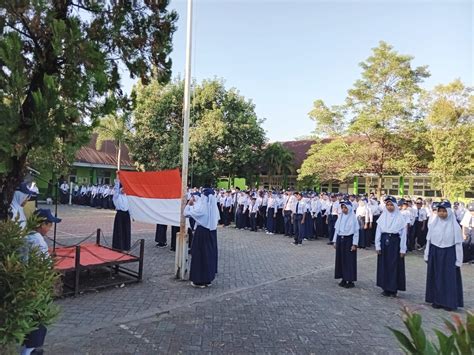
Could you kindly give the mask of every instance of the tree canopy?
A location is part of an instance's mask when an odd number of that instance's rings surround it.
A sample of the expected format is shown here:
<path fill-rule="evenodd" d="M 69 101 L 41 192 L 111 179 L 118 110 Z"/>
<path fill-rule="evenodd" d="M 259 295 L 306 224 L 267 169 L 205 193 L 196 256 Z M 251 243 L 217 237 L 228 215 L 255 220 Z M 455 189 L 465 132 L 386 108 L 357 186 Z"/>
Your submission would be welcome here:
<path fill-rule="evenodd" d="M 14 188 L 23 177 L 28 155 L 33 150 L 51 147 L 58 140 L 66 144 L 72 143 L 85 132 L 89 132 L 97 123 L 98 118 L 114 111 L 121 105 L 123 94 L 120 87 L 121 73 L 120 66 L 126 68 L 132 78 L 138 77 L 146 83 L 152 76 L 163 82 L 169 80 L 171 73 L 171 61 L 169 57 L 172 47 L 172 36 L 176 28 L 177 13 L 167 10 L 169 1 L 129 1 L 111 2 L 103 0 L 67 1 L 25 0 L 20 2 L 3 0 L 0 13 L 0 173 L 3 213 Z"/>
<path fill-rule="evenodd" d="M 243 176 L 252 179 L 252 171 L 257 172 L 261 150 L 265 141 L 265 133 L 261 126 L 262 121 L 256 116 L 254 104 L 245 98 L 234 88 L 226 89 L 222 80 L 204 80 L 201 84 L 194 83 L 191 100 L 190 157 L 190 174 L 195 185 L 209 184 L 220 176 Z M 183 84 L 182 80 L 176 80 L 166 86 L 154 81 L 148 86 L 136 85 L 133 95 L 135 100 L 134 119 L 134 136 L 130 142 L 132 156 L 140 166 L 148 170 L 176 168 L 181 166 Z"/>
<path fill-rule="evenodd" d="M 400 54 L 385 42 L 380 42 L 378 47 L 372 49 L 372 55 L 359 65 L 362 69 L 361 78 L 357 80 L 349 91 L 344 104 L 329 107 L 321 100 L 316 100 L 313 109 L 309 114 L 312 119 L 316 121 L 316 134 L 337 138 L 326 147 L 316 146 L 311 152 L 300 173 L 302 178 L 315 173 L 320 179 L 329 178 L 337 180 L 344 180 L 350 175 L 361 171 L 376 174 L 378 178 L 378 190 L 381 190 L 382 175 L 401 170 L 407 172 L 415 170 L 421 158 L 425 156 L 423 144 L 415 138 L 416 133 L 423 130 L 422 120 L 418 114 L 416 103 L 422 91 L 420 84 L 430 75 L 426 66 L 412 67 L 412 56 Z M 324 172 L 322 166 L 329 168 L 330 173 Z M 419 148 L 418 152 L 413 154 L 415 148 Z M 329 167 L 329 162 L 335 163 Z"/>

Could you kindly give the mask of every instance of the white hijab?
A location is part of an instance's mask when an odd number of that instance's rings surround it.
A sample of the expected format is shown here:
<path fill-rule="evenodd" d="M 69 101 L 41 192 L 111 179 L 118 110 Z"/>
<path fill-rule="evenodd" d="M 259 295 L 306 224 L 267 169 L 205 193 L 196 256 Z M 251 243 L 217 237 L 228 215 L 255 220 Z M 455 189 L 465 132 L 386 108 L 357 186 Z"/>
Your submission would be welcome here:
<path fill-rule="evenodd" d="M 335 230 L 338 233 L 336 234 L 346 236 L 355 234 L 359 229 L 359 224 L 357 218 L 353 212 L 353 208 L 352 205 L 341 203 L 345 205 L 348 209 L 348 214 L 341 213 L 335 224 Z"/>
<path fill-rule="evenodd" d="M 26 217 L 23 209 L 22 204 L 28 199 L 29 195 L 17 190 L 16 192 L 15 190 L 13 197 L 10 207 L 12 215 L 12 220 L 14 220 L 18 219 L 18 221 L 20 225 L 23 229 L 26 227 Z"/>
<path fill-rule="evenodd" d="M 460 226 L 457 222 L 454 212 L 451 208 L 447 208 L 448 215 L 446 219 L 442 219 L 438 217 L 435 218 L 433 222 L 429 226 L 427 237 L 431 244 L 441 248 L 445 248 L 450 247 L 456 244 L 463 242 L 463 239 Z"/>
<path fill-rule="evenodd" d="M 406 219 L 400 212 L 399 208 L 395 202 L 394 207 L 395 208 L 393 212 L 389 212 L 385 207 L 382 213 L 377 222 L 377 226 L 380 227 L 382 233 L 392 233 L 390 234 L 400 233 L 401 230 L 406 227 Z"/>
<path fill-rule="evenodd" d="M 216 230 L 219 219 L 219 210 L 217 206 L 217 201 L 215 195 L 210 195 L 208 196 L 202 195 L 189 210 L 189 214 L 199 225 L 212 231 Z"/>

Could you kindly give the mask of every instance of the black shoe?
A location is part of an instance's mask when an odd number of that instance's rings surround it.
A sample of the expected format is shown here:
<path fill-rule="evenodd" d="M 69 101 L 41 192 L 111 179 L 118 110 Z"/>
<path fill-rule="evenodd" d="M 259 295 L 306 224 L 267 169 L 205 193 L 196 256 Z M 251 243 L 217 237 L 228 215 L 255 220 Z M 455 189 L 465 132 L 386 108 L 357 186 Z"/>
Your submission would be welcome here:
<path fill-rule="evenodd" d="M 434 303 L 433 302 L 432 307 L 435 309 L 439 309 L 443 308 L 443 307 Z"/>
<path fill-rule="evenodd" d="M 346 286 L 344 287 L 349 288 L 354 288 L 355 286 L 354 282 L 347 282 Z"/>
<path fill-rule="evenodd" d="M 390 295 L 389 296 L 393 298 L 396 298 L 397 296 L 397 292 L 390 292 Z"/>
<path fill-rule="evenodd" d="M 386 291 L 383 291 L 381 294 L 386 297 L 390 297 L 390 292 Z"/>
<path fill-rule="evenodd" d="M 455 310 L 455 309 L 448 307 L 444 307 L 444 310 L 450 312 L 454 312 Z"/>
<path fill-rule="evenodd" d="M 347 282 L 343 280 L 338 284 L 340 287 L 346 287 Z"/>
<path fill-rule="evenodd" d="M 155 246 L 158 248 L 163 248 L 167 247 L 168 244 L 167 243 L 163 244 L 159 243 Z"/>
<path fill-rule="evenodd" d="M 170 248 L 170 251 L 175 252 L 176 250 L 176 248 Z"/>
<path fill-rule="evenodd" d="M 327 245 L 333 245 L 335 243 L 331 242 L 328 242 Z"/>

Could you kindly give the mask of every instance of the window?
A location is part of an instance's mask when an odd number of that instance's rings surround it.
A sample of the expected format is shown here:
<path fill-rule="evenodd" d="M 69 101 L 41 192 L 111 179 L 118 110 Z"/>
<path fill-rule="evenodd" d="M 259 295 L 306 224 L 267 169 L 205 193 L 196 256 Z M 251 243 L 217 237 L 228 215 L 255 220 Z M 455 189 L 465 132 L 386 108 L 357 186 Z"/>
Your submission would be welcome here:
<path fill-rule="evenodd" d="M 111 172 L 109 171 L 104 171 L 99 170 L 97 173 L 97 180 L 98 184 L 103 184 L 110 185 L 111 181 Z"/>

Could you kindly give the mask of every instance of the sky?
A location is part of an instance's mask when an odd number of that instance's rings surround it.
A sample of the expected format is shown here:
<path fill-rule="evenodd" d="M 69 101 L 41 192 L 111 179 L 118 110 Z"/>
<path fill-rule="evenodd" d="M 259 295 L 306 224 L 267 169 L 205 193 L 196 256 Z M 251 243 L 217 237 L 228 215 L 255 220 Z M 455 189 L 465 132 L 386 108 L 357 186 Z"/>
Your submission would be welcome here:
<path fill-rule="evenodd" d="M 399 53 L 414 56 L 413 66 L 428 65 L 432 76 L 424 82 L 423 87 L 429 89 L 440 83 L 447 83 L 459 77 L 467 85 L 474 85 L 473 25 L 474 9 L 470 0 L 397 1 L 375 0 L 370 1 L 266 0 L 194 0 L 193 27 L 192 76 L 199 81 L 208 78 L 223 78 L 227 88 L 234 87 L 244 96 L 255 104 L 258 117 L 266 120 L 263 125 L 270 141 L 285 141 L 309 135 L 315 130 L 315 123 L 307 116 L 315 100 L 322 99 L 329 105 L 344 103 L 347 91 L 360 76 L 361 71 L 358 64 L 371 55 L 371 50 L 382 40 L 392 45 Z M 186 0 L 171 0 L 170 9 L 175 9 L 180 15 L 173 41 L 173 75 L 184 77 L 186 22 Z M 125 86 L 129 90 L 134 83 L 126 81 Z"/>

